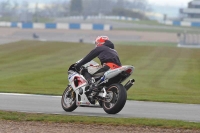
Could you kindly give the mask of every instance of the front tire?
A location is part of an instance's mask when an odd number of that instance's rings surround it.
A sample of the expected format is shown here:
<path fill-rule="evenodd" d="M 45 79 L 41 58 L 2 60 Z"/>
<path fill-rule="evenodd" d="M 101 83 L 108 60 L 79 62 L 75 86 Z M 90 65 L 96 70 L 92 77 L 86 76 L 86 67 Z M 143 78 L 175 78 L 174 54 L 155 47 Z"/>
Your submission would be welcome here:
<path fill-rule="evenodd" d="M 70 112 L 74 111 L 77 107 L 76 102 L 76 95 L 72 87 L 70 86 L 68 86 L 65 90 L 62 96 L 61 103 L 62 107 L 66 112 Z"/>
<path fill-rule="evenodd" d="M 119 84 L 113 84 L 111 85 L 110 85 L 106 91 L 107 91 L 108 96 L 105 100 L 102 105 L 105 112 L 109 114 L 116 114 L 121 111 L 125 104 L 126 103 L 127 95 L 126 91 L 123 85 Z"/>

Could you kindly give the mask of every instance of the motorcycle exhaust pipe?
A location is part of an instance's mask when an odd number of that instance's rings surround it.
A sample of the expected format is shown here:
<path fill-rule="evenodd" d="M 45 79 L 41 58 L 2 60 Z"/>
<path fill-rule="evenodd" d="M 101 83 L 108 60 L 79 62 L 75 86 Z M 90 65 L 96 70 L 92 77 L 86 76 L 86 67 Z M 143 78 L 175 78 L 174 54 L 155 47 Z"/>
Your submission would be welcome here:
<path fill-rule="evenodd" d="M 134 86 L 135 80 L 134 79 L 130 79 L 124 86 L 127 92 L 132 86 L 133 84 Z"/>

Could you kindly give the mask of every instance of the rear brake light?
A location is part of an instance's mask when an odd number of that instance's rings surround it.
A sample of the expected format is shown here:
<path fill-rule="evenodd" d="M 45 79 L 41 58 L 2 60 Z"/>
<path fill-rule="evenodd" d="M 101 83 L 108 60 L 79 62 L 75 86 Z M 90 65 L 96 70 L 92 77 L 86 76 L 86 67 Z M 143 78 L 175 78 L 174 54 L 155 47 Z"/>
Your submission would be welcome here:
<path fill-rule="evenodd" d="M 129 75 L 132 71 L 132 69 L 127 69 L 126 71 Z"/>

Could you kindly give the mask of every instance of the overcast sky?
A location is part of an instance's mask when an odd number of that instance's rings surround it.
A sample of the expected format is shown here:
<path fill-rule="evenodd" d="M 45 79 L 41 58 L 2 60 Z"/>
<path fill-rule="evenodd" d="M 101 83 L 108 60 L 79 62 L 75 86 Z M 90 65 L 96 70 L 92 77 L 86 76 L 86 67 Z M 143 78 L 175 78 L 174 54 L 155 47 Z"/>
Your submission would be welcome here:
<path fill-rule="evenodd" d="M 183 7 L 187 6 L 188 2 L 193 1 L 191 0 L 148 0 L 150 4 L 160 5 L 165 6 L 176 6 Z"/>
<path fill-rule="evenodd" d="M 147 1 L 151 4 L 159 5 L 168 6 L 173 6 L 184 7 L 188 5 L 186 4 L 190 1 L 193 1 L 191 0 L 149 0 Z M 9 0 L 12 1 L 16 1 L 21 2 L 25 1 L 32 2 L 40 2 L 45 3 L 55 1 L 66 1 L 64 0 Z M 5 0 L 0 0 L 1 1 L 7 1 Z"/>

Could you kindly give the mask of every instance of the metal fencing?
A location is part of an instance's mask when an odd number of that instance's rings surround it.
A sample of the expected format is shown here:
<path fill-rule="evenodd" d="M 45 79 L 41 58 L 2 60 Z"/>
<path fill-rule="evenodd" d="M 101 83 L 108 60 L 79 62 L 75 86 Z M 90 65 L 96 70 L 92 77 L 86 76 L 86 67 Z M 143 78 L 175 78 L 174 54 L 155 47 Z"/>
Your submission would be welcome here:
<path fill-rule="evenodd" d="M 181 47 L 200 47 L 200 34 L 198 33 L 188 33 L 184 32 L 186 33 L 178 33 L 177 35 L 179 39 L 179 43 L 178 46 Z"/>

